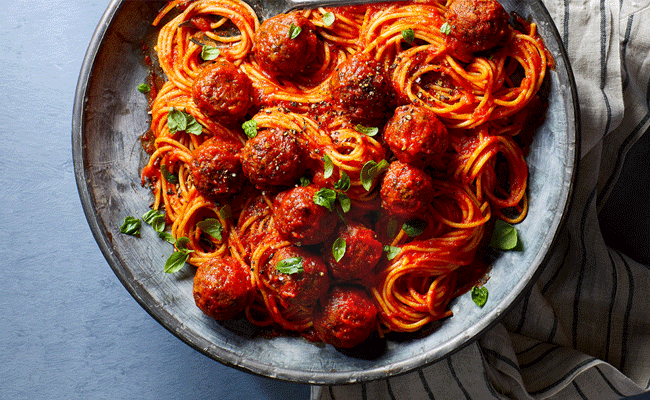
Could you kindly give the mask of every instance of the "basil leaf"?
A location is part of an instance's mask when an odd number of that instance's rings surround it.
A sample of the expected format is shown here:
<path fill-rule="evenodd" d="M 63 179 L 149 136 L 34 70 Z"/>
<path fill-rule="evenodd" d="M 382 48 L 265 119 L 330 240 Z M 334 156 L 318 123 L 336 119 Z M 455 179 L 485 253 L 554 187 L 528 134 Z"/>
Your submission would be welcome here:
<path fill-rule="evenodd" d="M 360 124 L 355 125 L 355 130 L 361 133 L 371 137 L 375 136 L 379 132 L 379 128 L 375 127 L 367 127 Z"/>
<path fill-rule="evenodd" d="M 326 12 L 322 17 L 323 24 L 328 27 L 332 25 L 335 21 L 335 16 L 333 12 Z"/>
<path fill-rule="evenodd" d="M 309 179 L 310 178 L 304 177 L 306 176 L 301 176 L 299 179 L 300 186 L 305 187 L 310 185 L 311 183 Z"/>
<path fill-rule="evenodd" d="M 187 252 L 185 253 L 193 252 L 193 250 L 188 249 L 188 245 L 190 241 L 189 238 L 185 237 L 181 237 L 176 240 L 175 245 L 178 250 L 182 252 Z"/>
<path fill-rule="evenodd" d="M 167 122 L 170 133 L 182 132 L 183 131 L 193 134 L 198 135 L 202 133 L 202 127 L 195 118 L 191 115 L 172 106 L 168 111 Z"/>
<path fill-rule="evenodd" d="M 251 139 L 257 136 L 257 130 L 258 132 L 257 123 L 255 120 L 251 120 L 244 122 L 242 125 L 243 130 L 247 137 Z"/>
<path fill-rule="evenodd" d="M 227 219 L 232 217 L 232 210 L 230 206 L 231 205 L 226 204 L 219 210 L 219 214 L 222 219 Z"/>
<path fill-rule="evenodd" d="M 375 160 L 371 160 L 366 162 L 362 168 L 360 175 L 361 182 L 363 186 L 366 191 L 370 191 L 374 182 L 377 177 L 387 169 L 389 164 L 386 160 L 381 160 L 378 164 Z"/>
<path fill-rule="evenodd" d="M 332 176 L 334 168 L 334 165 L 330 157 L 326 154 L 323 156 L 324 168 L 324 173 L 323 175 L 325 179 L 326 179 Z"/>
<path fill-rule="evenodd" d="M 160 168 L 161 174 L 166 181 L 172 184 L 178 184 L 179 182 L 178 176 L 170 172 L 165 165 L 166 164 L 161 164 Z"/>
<path fill-rule="evenodd" d="M 394 259 L 401 252 L 401 248 L 400 247 L 385 245 L 383 247 L 383 251 L 387 253 L 387 259 L 390 260 Z"/>
<path fill-rule="evenodd" d="M 121 233 L 130 235 L 135 236 L 140 236 L 140 231 L 141 223 L 140 219 L 130 216 L 126 216 L 124 222 L 119 229 Z"/>
<path fill-rule="evenodd" d="M 338 262 L 342 259 L 345 254 L 347 245 L 345 239 L 338 237 L 334 242 L 332 246 L 332 253 L 336 262 Z"/>
<path fill-rule="evenodd" d="M 282 273 L 291 275 L 292 274 L 300 273 L 304 271 L 303 265 L 303 261 L 301 257 L 293 257 L 291 258 L 283 259 L 276 264 L 276 270 Z"/>
<path fill-rule="evenodd" d="M 202 134 L 203 130 L 202 126 L 192 115 L 186 114 L 187 116 L 187 126 L 185 130 L 186 132 L 191 134 L 198 135 Z"/>
<path fill-rule="evenodd" d="M 142 93 L 145 94 L 149 93 L 151 89 L 151 88 L 148 84 L 144 83 L 142 83 L 137 86 L 137 90 Z"/>
<path fill-rule="evenodd" d="M 148 224 L 151 225 L 156 232 L 163 232 L 165 229 L 165 215 L 157 210 L 150 210 L 142 216 L 143 221 Z"/>
<path fill-rule="evenodd" d="M 174 107 L 170 107 L 167 118 L 167 122 L 170 133 L 175 133 L 179 131 L 184 131 L 187 127 L 187 120 L 183 111 L 179 110 Z"/>
<path fill-rule="evenodd" d="M 202 50 L 200 55 L 203 60 L 208 61 L 216 59 L 219 55 L 220 51 L 217 47 L 204 45 L 203 47 L 202 45 Z"/>
<path fill-rule="evenodd" d="M 514 250 L 518 243 L 518 236 L 516 228 L 502 220 L 498 219 L 495 223 L 490 242 L 490 246 L 498 249 L 505 250 Z"/>
<path fill-rule="evenodd" d="M 423 233 L 427 226 L 428 225 L 426 221 L 416 218 L 403 222 L 402 229 L 408 236 L 413 237 L 418 236 Z"/>
<path fill-rule="evenodd" d="M 172 244 L 175 244 L 176 240 L 171 233 L 163 231 L 164 232 L 159 232 L 158 236 L 162 239 Z"/>
<path fill-rule="evenodd" d="M 290 39 L 295 39 L 300 34 L 302 29 L 294 24 L 292 22 L 289 28 L 289 35 Z"/>
<path fill-rule="evenodd" d="M 314 194 L 313 199 L 314 203 L 320 206 L 326 207 L 328 210 L 332 211 L 332 207 L 335 202 L 337 198 L 337 192 L 331 189 L 327 188 L 322 188 Z"/>
<path fill-rule="evenodd" d="M 412 28 L 407 28 L 409 29 L 402 30 L 401 33 L 402 36 L 405 41 L 409 44 L 413 43 L 413 42 L 415 38 L 415 34 Z"/>
<path fill-rule="evenodd" d="M 442 24 L 440 28 L 440 32 L 446 35 L 449 35 L 451 32 L 451 25 L 447 22 L 446 22 Z"/>
<path fill-rule="evenodd" d="M 339 202 L 344 213 L 346 213 L 350 211 L 351 207 L 351 201 L 349 197 L 345 194 L 341 192 L 337 192 L 337 198 Z"/>
<path fill-rule="evenodd" d="M 487 288 L 483 287 L 479 287 L 473 286 L 471 290 L 471 297 L 475 304 L 476 304 L 480 307 L 482 307 L 486 304 L 488 297 L 488 292 Z"/>
<path fill-rule="evenodd" d="M 164 273 L 174 273 L 178 271 L 183 268 L 189 257 L 189 253 L 185 252 L 173 252 L 167 260 L 164 267 Z"/>
<path fill-rule="evenodd" d="M 209 218 L 199 222 L 198 221 L 197 226 L 201 231 L 218 240 L 222 240 L 222 235 L 223 227 L 219 220 L 213 218 Z"/>
<path fill-rule="evenodd" d="M 344 172 L 346 171 L 342 171 L 341 174 L 339 181 L 335 183 L 334 188 L 339 190 L 346 191 L 350 189 L 351 183 L 349 176 Z"/>

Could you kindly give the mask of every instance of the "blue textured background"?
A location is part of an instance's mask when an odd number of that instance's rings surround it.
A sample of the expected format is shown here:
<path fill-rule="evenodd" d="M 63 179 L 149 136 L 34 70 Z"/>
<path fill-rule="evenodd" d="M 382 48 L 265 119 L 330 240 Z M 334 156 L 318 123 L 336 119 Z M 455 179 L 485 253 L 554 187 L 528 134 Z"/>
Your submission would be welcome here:
<path fill-rule="evenodd" d="M 93 238 L 82 211 L 74 176 L 71 148 L 71 123 L 74 94 L 80 69 L 89 41 L 109 1 L 16 0 L 1 2 L 0 28 L 0 185 L 3 189 L 0 211 L 0 317 L 0 399 L 7 399 L 262 399 L 308 399 L 309 386 L 285 383 L 255 376 L 226 367 L 193 350 L 168 332 L 148 315 L 121 285 L 103 257 Z"/>

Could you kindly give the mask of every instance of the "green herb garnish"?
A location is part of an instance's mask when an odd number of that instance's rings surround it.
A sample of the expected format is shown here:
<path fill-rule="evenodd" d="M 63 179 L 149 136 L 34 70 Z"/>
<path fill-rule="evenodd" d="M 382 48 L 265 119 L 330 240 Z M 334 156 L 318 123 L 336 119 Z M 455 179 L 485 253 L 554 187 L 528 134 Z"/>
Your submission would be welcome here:
<path fill-rule="evenodd" d="M 167 122 L 170 133 L 182 132 L 184 131 L 188 133 L 196 135 L 200 135 L 203 129 L 201 125 L 196 120 L 192 115 L 184 111 L 178 109 L 172 106 L 169 110 L 167 120 Z"/>
<path fill-rule="evenodd" d="M 131 216 L 126 216 L 123 224 L 121 225 L 120 232 L 126 234 L 134 236 L 139 236 L 140 234 L 141 220 Z"/>
<path fill-rule="evenodd" d="M 216 59 L 219 55 L 220 54 L 220 50 L 216 47 L 213 46 L 203 45 L 202 50 L 200 55 L 203 60 L 208 61 Z"/>
<path fill-rule="evenodd" d="M 335 21 L 335 16 L 333 12 L 326 12 L 322 17 L 323 24 L 328 27 L 332 25 Z"/>
<path fill-rule="evenodd" d="M 371 137 L 375 136 L 379 132 L 379 128 L 375 127 L 367 127 L 360 124 L 355 125 L 355 130 L 361 133 Z"/>
<path fill-rule="evenodd" d="M 295 39 L 300 34 L 302 29 L 294 24 L 292 22 L 289 28 L 289 35 L 290 39 Z"/>
<path fill-rule="evenodd" d="M 449 35 L 451 32 L 451 25 L 447 22 L 446 22 L 442 24 L 440 28 L 440 32 L 446 35 Z"/>
<path fill-rule="evenodd" d="M 505 250 L 512 250 L 516 248 L 518 244 L 518 236 L 516 228 L 502 220 L 497 219 L 492 234 L 490 242 L 490 246 L 498 249 Z"/>
<path fill-rule="evenodd" d="M 383 251 L 387 253 L 387 259 L 390 260 L 394 259 L 401 252 L 401 248 L 400 247 L 384 245 L 383 247 Z"/>
<path fill-rule="evenodd" d="M 146 223 L 152 226 L 153 229 L 157 232 L 163 232 L 165 229 L 165 216 L 162 212 L 155 210 L 150 210 L 142 216 L 142 220 Z"/>
<path fill-rule="evenodd" d="M 248 120 L 242 124 L 242 127 L 247 137 L 251 139 L 256 137 L 258 132 L 257 123 L 255 120 Z"/>
<path fill-rule="evenodd" d="M 197 227 L 203 232 L 217 240 L 222 240 L 222 235 L 223 227 L 221 223 L 218 219 L 213 218 L 209 218 L 204 220 L 197 223 Z"/>
<path fill-rule="evenodd" d="M 276 268 L 279 272 L 290 275 L 293 274 L 300 273 L 304 271 L 303 265 L 303 261 L 301 257 L 293 257 L 291 258 L 283 259 L 276 264 Z"/>
<path fill-rule="evenodd" d="M 416 218 L 407 221 L 402 224 L 402 229 L 408 236 L 413 237 L 418 236 L 423 233 L 427 226 L 428 225 L 426 221 Z"/>
<path fill-rule="evenodd" d="M 149 93 L 151 89 L 151 88 L 148 84 L 144 83 L 142 83 L 137 86 L 137 90 L 142 93 L 145 94 Z"/>
<path fill-rule="evenodd" d="M 362 184 L 366 191 L 370 191 L 375 180 L 378 176 L 388 168 L 388 162 L 385 160 L 381 160 L 378 164 L 375 160 L 370 160 L 363 165 L 361 172 L 360 177 Z"/>
<path fill-rule="evenodd" d="M 479 307 L 483 307 L 486 303 L 488 298 L 488 289 L 483 286 L 481 287 L 473 286 L 471 290 L 471 297 L 475 304 L 476 303 Z"/>
<path fill-rule="evenodd" d="M 408 28 L 406 29 L 401 31 L 401 34 L 404 40 L 409 44 L 413 43 L 413 42 L 415 38 L 415 34 L 412 28 Z"/>
<path fill-rule="evenodd" d="M 338 262 L 342 259 L 345 254 L 347 245 L 345 239 L 338 237 L 334 242 L 332 246 L 332 253 L 336 262 Z"/>

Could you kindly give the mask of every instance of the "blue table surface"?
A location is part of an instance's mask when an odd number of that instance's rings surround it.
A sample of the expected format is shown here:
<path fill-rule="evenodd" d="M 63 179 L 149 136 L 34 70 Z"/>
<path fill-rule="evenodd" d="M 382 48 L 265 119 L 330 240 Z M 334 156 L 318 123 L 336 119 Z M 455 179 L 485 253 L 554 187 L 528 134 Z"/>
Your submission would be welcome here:
<path fill-rule="evenodd" d="M 75 181 L 71 149 L 71 122 L 75 88 L 87 45 L 109 1 L 17 0 L 4 2 L 0 20 L 0 95 L 0 187 L 6 188 L 0 213 L 0 255 L 3 277 L 0 281 L 0 315 L 4 318 L 0 328 L 0 399 L 84 398 L 99 399 L 175 399 L 179 398 L 258 399 L 307 399 L 310 387 L 260 377 L 226 367 L 195 351 L 168 332 L 147 314 L 121 285 L 103 257 L 93 238 L 83 213 Z M 635 191 L 625 191 L 626 181 L 641 176 L 633 172 L 623 174 L 623 180 L 609 207 L 603 211 L 603 227 L 610 223 L 611 236 L 629 238 L 618 244 L 647 263 L 650 250 L 648 235 L 633 235 L 650 222 L 650 208 L 645 200 L 638 215 L 621 218 L 619 203 L 648 197 L 650 185 L 634 185 Z M 637 152 L 640 159 L 647 158 L 649 143 L 644 143 Z"/>

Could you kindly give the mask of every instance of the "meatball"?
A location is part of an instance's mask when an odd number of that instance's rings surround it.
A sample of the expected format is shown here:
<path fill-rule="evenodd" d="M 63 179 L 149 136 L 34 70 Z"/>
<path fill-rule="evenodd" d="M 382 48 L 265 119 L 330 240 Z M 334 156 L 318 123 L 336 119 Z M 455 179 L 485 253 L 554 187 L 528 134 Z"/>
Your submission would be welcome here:
<path fill-rule="evenodd" d="M 242 148 L 242 144 L 238 141 L 234 139 L 223 137 L 212 137 L 204 142 L 193 151 L 190 167 L 196 189 L 203 195 L 218 201 L 224 201 L 231 195 L 239 191 L 241 188 L 245 178 L 242 172 L 240 160 L 238 152 Z"/>
<path fill-rule="evenodd" d="M 317 186 L 311 185 L 306 187 L 300 186 L 278 193 L 273 203 L 274 213 L 274 224 L 281 236 L 295 244 L 302 245 L 308 245 L 323 242 L 333 231 L 337 224 L 337 216 L 326 208 L 314 203 L 314 196 L 319 190 Z"/>
<path fill-rule="evenodd" d="M 421 168 L 433 164 L 437 157 L 446 151 L 449 141 L 449 135 L 446 128 L 433 112 L 426 108 L 412 105 L 406 105 L 397 108 L 394 115 L 385 126 L 383 136 L 385 141 L 399 161 L 412 164 Z"/>
<path fill-rule="evenodd" d="M 250 273 L 247 268 L 232 257 L 215 257 L 211 258 L 197 269 L 193 283 L 193 294 L 196 305 L 207 315 L 217 320 L 227 320 L 232 318 L 249 306 L 254 301 L 255 291 L 250 280 Z"/>
<path fill-rule="evenodd" d="M 313 312 L 313 325 L 320 339 L 324 342 L 340 348 L 351 348 L 366 340 L 376 327 L 377 315 L 377 308 L 366 292 L 362 288 L 354 286 L 333 286 L 329 291 L 326 297 L 319 302 Z"/>
<path fill-rule="evenodd" d="M 329 277 L 326 265 L 320 257 L 302 248 L 292 246 L 288 246 L 277 250 L 271 260 L 269 266 L 267 264 L 269 280 L 268 284 L 276 296 L 280 298 L 286 305 L 294 305 L 306 307 L 312 305 L 327 293 L 329 286 Z M 278 271 L 278 264 L 286 260 L 293 261 L 299 261 L 302 266 L 302 271 L 290 274 Z"/>
<path fill-rule="evenodd" d="M 380 190 L 380 194 L 382 207 L 392 215 L 405 218 L 415 217 L 425 212 L 433 197 L 433 183 L 431 177 L 424 171 L 409 164 L 403 163 L 399 161 L 395 161 L 390 164 L 383 178 Z"/>
<path fill-rule="evenodd" d="M 392 97 L 390 83 L 383 70 L 381 65 L 367 54 L 357 53 L 339 65 L 333 73 L 330 82 L 330 89 L 334 104 L 342 109 L 350 118 L 354 122 L 376 127 L 384 123 Z"/>
<path fill-rule="evenodd" d="M 259 190 L 273 186 L 292 185 L 296 179 L 300 177 L 304 171 L 304 165 L 301 161 L 301 148 L 295 137 L 288 131 L 281 129 L 263 129 L 255 137 L 247 141 L 241 153 L 241 159 L 243 170 L 250 182 L 254 184 Z"/>
<path fill-rule="evenodd" d="M 304 71 L 316 56 L 317 37 L 315 33 L 315 26 L 306 18 L 298 12 L 294 12 L 287 14 L 281 14 L 264 21 L 255 35 L 254 55 L 261 68 L 272 75 L 278 75 L 289 76 Z"/>
<path fill-rule="evenodd" d="M 472 53 L 487 50 L 496 46 L 506 35 L 509 17 L 507 13 L 499 2 L 495 0 L 454 0 L 445 13 L 445 17 L 451 29 L 447 39 L 452 48 L 462 53 Z"/>
<path fill-rule="evenodd" d="M 206 115 L 225 123 L 231 123 L 244 116 L 252 103 L 252 83 L 248 76 L 243 73 L 232 63 L 224 59 L 220 59 L 214 63 L 207 66 L 202 70 L 194 81 L 192 88 L 192 95 L 195 105 Z"/>
<path fill-rule="evenodd" d="M 383 245 L 376 239 L 376 235 L 374 231 L 357 222 L 350 221 L 346 224 L 341 224 L 327 242 L 323 257 L 329 266 L 333 277 L 340 280 L 349 280 L 366 276 L 378 263 L 383 251 Z M 332 249 L 335 242 L 339 238 L 345 240 L 345 252 L 340 260 L 336 261 Z"/>

